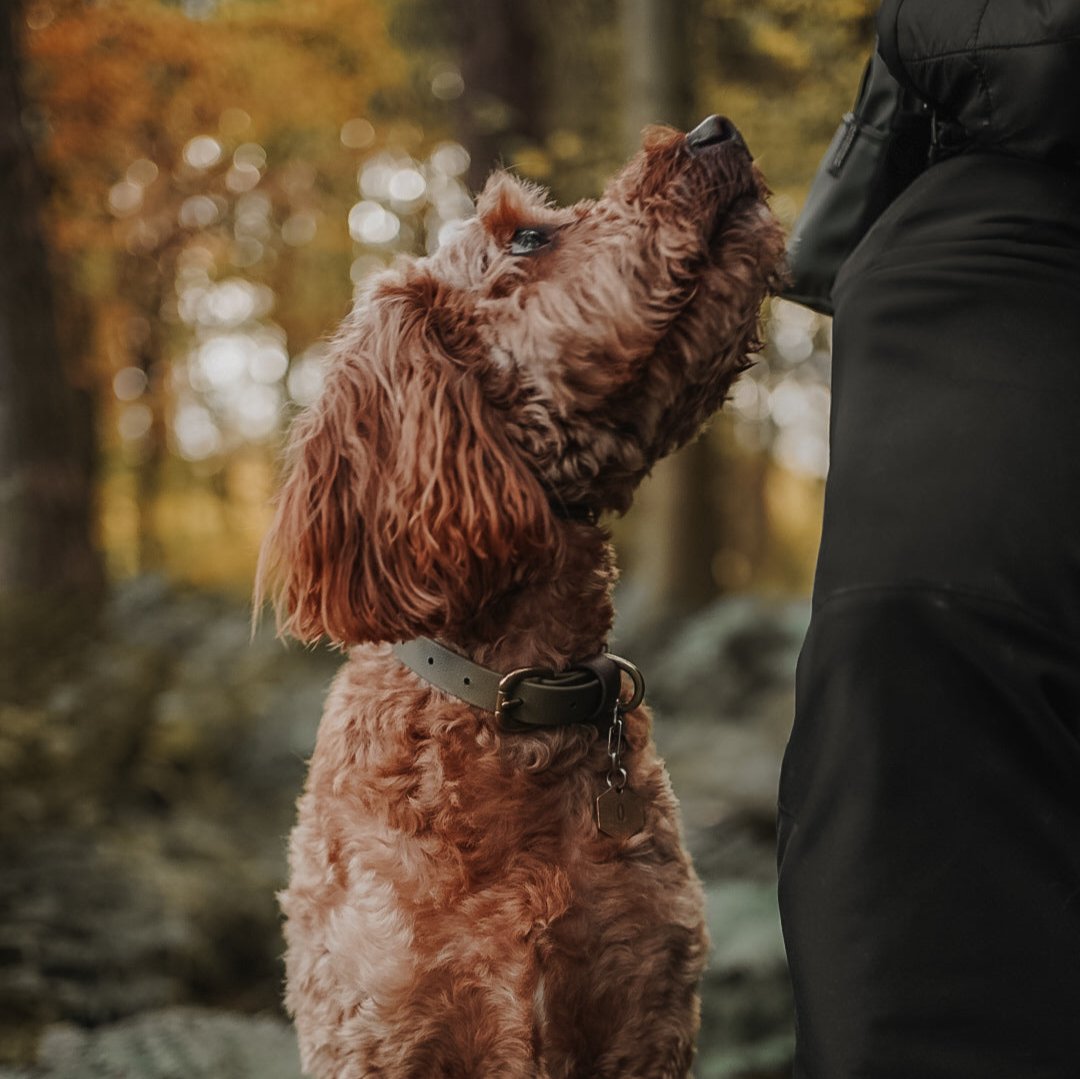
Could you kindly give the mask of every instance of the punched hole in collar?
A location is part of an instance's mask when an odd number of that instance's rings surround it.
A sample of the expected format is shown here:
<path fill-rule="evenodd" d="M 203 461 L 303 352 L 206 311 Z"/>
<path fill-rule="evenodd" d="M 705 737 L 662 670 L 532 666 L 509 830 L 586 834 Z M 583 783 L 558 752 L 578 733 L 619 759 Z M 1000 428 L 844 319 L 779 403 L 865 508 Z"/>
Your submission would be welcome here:
<path fill-rule="evenodd" d="M 430 665 L 434 665 L 434 658 L 432 657 L 428 657 L 426 662 Z"/>
<path fill-rule="evenodd" d="M 465 677 L 463 680 L 466 686 L 471 685 L 471 681 L 469 677 Z"/>

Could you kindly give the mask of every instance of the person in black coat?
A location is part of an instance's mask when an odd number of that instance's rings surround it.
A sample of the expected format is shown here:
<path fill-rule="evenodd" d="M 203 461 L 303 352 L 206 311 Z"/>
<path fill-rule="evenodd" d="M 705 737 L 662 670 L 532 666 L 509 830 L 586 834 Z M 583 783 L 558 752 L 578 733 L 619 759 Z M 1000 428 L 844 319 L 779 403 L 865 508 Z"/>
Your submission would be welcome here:
<path fill-rule="evenodd" d="M 780 786 L 780 905 L 796 1001 L 796 1079 L 1078 1079 L 1080 1075 L 1080 0 L 885 0 L 878 16 L 879 50 L 897 79 L 925 99 L 956 138 L 886 211 L 843 267 L 835 287 L 832 454 L 811 624 L 799 663 L 795 721 Z"/>

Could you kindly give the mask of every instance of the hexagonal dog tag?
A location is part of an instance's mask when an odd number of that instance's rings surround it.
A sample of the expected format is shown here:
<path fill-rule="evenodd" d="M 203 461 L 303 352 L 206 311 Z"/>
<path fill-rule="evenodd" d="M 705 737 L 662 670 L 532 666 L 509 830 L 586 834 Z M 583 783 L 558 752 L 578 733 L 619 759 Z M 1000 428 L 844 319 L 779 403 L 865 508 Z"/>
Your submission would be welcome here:
<path fill-rule="evenodd" d="M 612 838 L 624 839 L 634 835 L 643 830 L 645 823 L 645 807 L 643 799 L 626 786 L 620 790 L 611 787 L 596 798 L 596 819 L 599 830 Z"/>

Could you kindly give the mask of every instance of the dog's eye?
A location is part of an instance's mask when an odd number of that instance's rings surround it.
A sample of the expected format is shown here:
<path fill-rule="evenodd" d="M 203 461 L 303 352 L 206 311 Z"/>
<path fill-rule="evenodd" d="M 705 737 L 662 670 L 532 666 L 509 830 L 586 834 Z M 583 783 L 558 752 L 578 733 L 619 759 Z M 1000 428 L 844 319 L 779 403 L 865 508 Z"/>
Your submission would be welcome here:
<path fill-rule="evenodd" d="M 523 255 L 530 254 L 549 244 L 551 238 L 544 230 L 537 228 L 523 228 L 515 231 L 512 238 L 510 248 L 511 253 L 515 255 Z"/>

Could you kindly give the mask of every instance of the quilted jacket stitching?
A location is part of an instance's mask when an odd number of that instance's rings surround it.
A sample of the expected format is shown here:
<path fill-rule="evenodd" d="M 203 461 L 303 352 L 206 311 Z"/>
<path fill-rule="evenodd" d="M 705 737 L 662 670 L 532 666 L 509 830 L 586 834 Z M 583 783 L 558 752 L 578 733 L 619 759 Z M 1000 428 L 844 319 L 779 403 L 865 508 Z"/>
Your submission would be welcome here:
<path fill-rule="evenodd" d="M 977 53 L 980 54 L 1001 51 L 1061 45 L 1080 40 L 1080 33 L 1066 35 L 1032 41 L 1006 44 L 991 44 L 970 48 L 957 49 L 917 56 L 902 56 L 905 64 L 925 63 Z"/>

